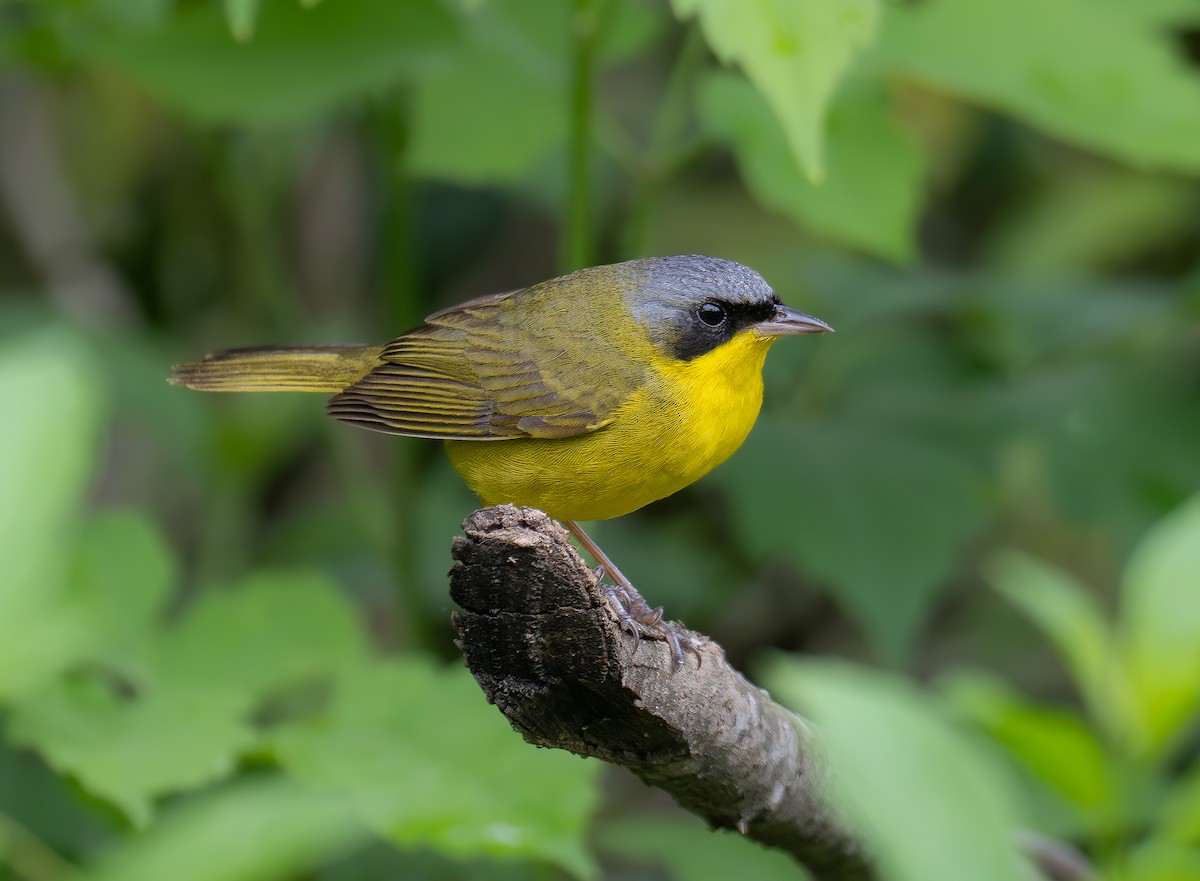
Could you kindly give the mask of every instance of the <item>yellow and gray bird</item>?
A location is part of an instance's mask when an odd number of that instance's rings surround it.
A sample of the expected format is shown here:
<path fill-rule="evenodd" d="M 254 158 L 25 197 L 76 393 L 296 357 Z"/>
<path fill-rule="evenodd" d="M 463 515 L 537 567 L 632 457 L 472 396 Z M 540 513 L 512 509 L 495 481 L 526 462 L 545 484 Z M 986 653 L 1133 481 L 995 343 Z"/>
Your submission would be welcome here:
<path fill-rule="evenodd" d="M 677 255 L 588 268 L 515 291 L 482 297 L 432 314 L 420 326 L 385 344 L 358 346 L 277 346 L 228 350 L 174 368 L 171 382 L 206 391 L 332 393 L 327 412 L 337 418 L 379 432 L 443 440 L 453 466 L 487 506 L 508 502 L 535 507 L 562 521 L 606 570 L 632 619 L 656 636 L 662 610 L 650 608 L 576 521 L 618 517 L 687 487 L 729 457 L 743 442 L 761 409 L 763 362 L 772 343 L 781 336 L 831 331 L 824 322 L 786 307 L 760 275 L 742 264 L 714 257 Z"/>

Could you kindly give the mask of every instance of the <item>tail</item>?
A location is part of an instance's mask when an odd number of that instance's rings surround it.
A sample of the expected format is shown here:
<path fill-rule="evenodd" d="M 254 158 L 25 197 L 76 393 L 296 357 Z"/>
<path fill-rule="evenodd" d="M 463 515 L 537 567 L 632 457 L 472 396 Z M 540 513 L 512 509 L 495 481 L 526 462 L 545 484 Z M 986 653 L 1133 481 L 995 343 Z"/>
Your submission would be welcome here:
<path fill-rule="evenodd" d="M 203 360 L 176 365 L 169 380 L 173 384 L 204 391 L 247 392 L 339 392 L 360 379 L 381 363 L 382 346 L 273 346 L 234 349 L 208 354 Z"/>

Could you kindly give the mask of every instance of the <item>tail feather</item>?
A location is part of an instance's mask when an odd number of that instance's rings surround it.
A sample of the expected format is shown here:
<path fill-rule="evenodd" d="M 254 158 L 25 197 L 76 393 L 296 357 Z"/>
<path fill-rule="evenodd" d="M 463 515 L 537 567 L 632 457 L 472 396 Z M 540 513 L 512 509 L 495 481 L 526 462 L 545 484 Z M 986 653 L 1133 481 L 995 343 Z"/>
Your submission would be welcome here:
<path fill-rule="evenodd" d="M 316 392 L 337 393 L 354 383 L 380 364 L 381 346 L 273 346 L 234 349 L 208 354 L 203 360 L 176 365 L 169 380 L 173 384 L 204 391 L 249 392 Z"/>

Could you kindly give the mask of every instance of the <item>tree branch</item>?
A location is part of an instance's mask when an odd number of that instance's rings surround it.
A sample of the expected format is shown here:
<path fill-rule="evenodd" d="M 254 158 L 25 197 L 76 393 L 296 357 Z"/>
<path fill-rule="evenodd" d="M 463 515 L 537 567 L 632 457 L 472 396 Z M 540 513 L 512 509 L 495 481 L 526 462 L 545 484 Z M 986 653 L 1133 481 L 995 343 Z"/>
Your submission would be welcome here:
<path fill-rule="evenodd" d="M 456 614 L 459 642 L 469 667 L 487 696 L 530 743 L 596 757 L 630 769 L 646 783 L 665 790 L 683 807 L 717 827 L 736 828 L 750 838 L 790 853 L 822 881 L 857 881 L 874 877 L 861 847 L 841 823 L 828 800 L 825 769 L 804 721 L 779 705 L 728 665 L 718 644 L 692 633 L 697 652 L 687 652 L 683 669 L 673 673 L 670 649 L 662 642 L 636 638 L 621 629 L 595 575 L 574 551 L 564 530 L 539 511 L 505 505 L 474 512 L 463 525 L 466 536 L 454 540 L 451 595 L 464 611 Z"/>

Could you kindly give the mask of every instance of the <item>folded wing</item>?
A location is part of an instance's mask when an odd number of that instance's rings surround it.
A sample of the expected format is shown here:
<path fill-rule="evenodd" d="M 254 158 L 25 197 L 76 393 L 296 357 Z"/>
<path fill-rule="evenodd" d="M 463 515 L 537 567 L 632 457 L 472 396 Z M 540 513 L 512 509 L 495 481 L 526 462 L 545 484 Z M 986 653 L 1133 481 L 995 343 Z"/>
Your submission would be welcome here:
<path fill-rule="evenodd" d="M 422 326 L 386 345 L 381 356 L 383 363 L 331 400 L 328 413 L 340 419 L 386 433 L 452 440 L 492 440 L 524 437 L 561 438 L 593 432 L 611 423 L 615 409 L 643 382 L 644 369 L 626 352 L 603 323 L 573 307 L 580 301 L 562 289 L 565 278 L 524 290 L 482 298 L 430 316 Z"/>

